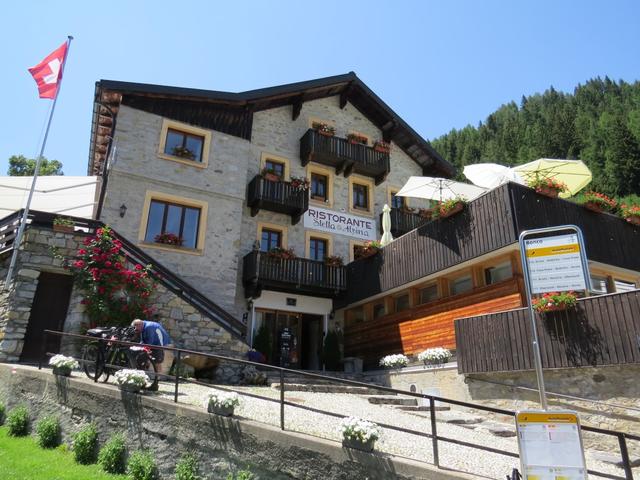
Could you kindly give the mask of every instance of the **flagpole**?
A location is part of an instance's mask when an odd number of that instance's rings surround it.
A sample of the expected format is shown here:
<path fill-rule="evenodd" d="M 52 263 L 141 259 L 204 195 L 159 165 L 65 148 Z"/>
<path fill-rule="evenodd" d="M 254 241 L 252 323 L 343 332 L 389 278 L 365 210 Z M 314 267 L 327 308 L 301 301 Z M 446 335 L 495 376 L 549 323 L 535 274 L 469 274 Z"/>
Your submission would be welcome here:
<path fill-rule="evenodd" d="M 69 51 L 71 42 L 73 39 L 72 35 L 67 37 L 67 46 L 62 64 L 56 87 L 56 93 L 49 115 L 45 132 L 38 157 L 37 158 L 29 194 L 19 225 L 18 232 L 14 241 L 14 246 L 10 263 L 5 281 L 4 288 L 5 291 L 9 289 L 9 283 L 12 277 L 16 262 L 21 242 L 27 221 L 30 206 L 35 188 L 37 178 L 48 136 L 49 131 L 58 97 L 59 96 L 64 76 L 64 69 L 66 65 L 66 61 Z"/>

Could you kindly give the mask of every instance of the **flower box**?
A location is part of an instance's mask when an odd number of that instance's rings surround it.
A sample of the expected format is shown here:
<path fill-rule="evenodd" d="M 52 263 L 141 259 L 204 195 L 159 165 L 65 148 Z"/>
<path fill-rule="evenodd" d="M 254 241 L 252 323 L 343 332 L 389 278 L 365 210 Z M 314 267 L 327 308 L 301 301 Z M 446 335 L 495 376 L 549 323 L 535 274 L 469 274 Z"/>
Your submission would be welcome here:
<path fill-rule="evenodd" d="M 276 174 L 272 173 L 265 173 L 263 176 L 264 179 L 268 181 L 274 182 L 278 182 L 280 181 L 280 177 Z"/>
<path fill-rule="evenodd" d="M 290 260 L 297 258 L 293 248 L 285 249 L 281 247 L 273 247 L 266 253 L 267 257 L 271 259 Z"/>
<path fill-rule="evenodd" d="M 391 146 L 390 143 L 385 142 L 381 141 L 376 141 L 374 144 L 374 151 L 381 153 L 390 153 Z"/>
<path fill-rule="evenodd" d="M 539 297 L 532 300 L 532 305 L 535 311 L 542 314 L 557 311 L 564 311 L 570 309 L 575 308 L 577 304 L 577 297 L 574 292 L 548 292 Z"/>
<path fill-rule="evenodd" d="M 446 218 L 454 215 L 460 212 L 464 209 L 464 204 L 460 202 L 460 203 L 455 204 L 454 206 L 450 208 L 440 212 L 440 217 L 442 218 Z"/>
<path fill-rule="evenodd" d="M 207 408 L 208 413 L 216 414 L 217 415 L 228 417 L 233 416 L 235 407 L 231 406 L 231 407 L 218 406 L 210 404 L 209 404 Z"/>
<path fill-rule="evenodd" d="M 332 126 L 327 124 L 316 122 L 312 123 L 312 128 L 316 130 L 319 134 L 328 137 L 333 137 L 335 134 L 335 127 Z"/>
<path fill-rule="evenodd" d="M 172 233 L 163 233 L 155 236 L 154 240 L 156 244 L 157 243 L 168 245 L 177 246 L 182 246 L 183 242 L 182 238 Z"/>
<path fill-rule="evenodd" d="M 347 140 L 352 144 L 356 144 L 365 145 L 365 147 L 368 143 L 368 138 L 364 136 L 358 134 L 354 134 L 352 133 L 347 135 Z"/>
<path fill-rule="evenodd" d="M 409 361 L 408 357 L 402 354 L 391 354 L 393 355 L 388 355 L 380 359 L 379 364 L 380 366 L 392 369 L 399 369 L 408 365 Z"/>
<path fill-rule="evenodd" d="M 640 225 L 640 216 L 637 216 L 633 215 L 635 216 L 630 216 L 624 219 L 628 222 L 635 225 Z"/>
<path fill-rule="evenodd" d="M 540 187 L 536 189 L 536 192 L 542 195 L 552 198 L 557 198 L 560 192 L 557 189 L 548 187 Z"/>
<path fill-rule="evenodd" d="M 53 374 L 63 376 L 70 376 L 72 369 L 80 367 L 79 366 L 78 362 L 72 357 L 57 354 L 52 357 L 49 361 L 49 365 L 53 366 Z"/>
<path fill-rule="evenodd" d="M 204 404 L 208 412 L 217 415 L 228 417 L 233 415 L 235 407 L 239 405 L 240 401 L 237 393 L 235 392 L 216 391 L 216 392 L 207 394 L 204 401 Z"/>
<path fill-rule="evenodd" d="M 585 208 L 591 211 L 598 213 L 600 213 L 604 211 L 601 205 L 595 202 L 585 202 L 583 205 Z"/>
<path fill-rule="evenodd" d="M 536 176 L 537 177 L 527 182 L 528 187 L 535 189 L 537 193 L 553 198 L 557 198 L 559 194 L 567 190 L 567 186 L 563 182 L 559 181 L 552 177 L 549 178 Z"/>
<path fill-rule="evenodd" d="M 74 233 L 75 229 L 76 228 L 72 225 L 67 225 L 53 224 L 53 230 L 56 232 L 70 233 Z"/>
<path fill-rule="evenodd" d="M 376 439 L 370 439 L 365 442 L 359 440 L 353 439 L 342 439 L 342 446 L 345 448 L 349 448 L 358 450 L 366 452 L 372 452 L 374 449 Z"/>
<path fill-rule="evenodd" d="M 582 205 L 586 208 L 590 210 L 598 213 L 605 212 L 610 212 L 614 210 L 617 206 L 617 201 L 605 195 L 598 192 L 593 191 L 585 192 L 584 202 Z"/>
<path fill-rule="evenodd" d="M 138 385 L 134 384 L 124 383 L 125 384 L 120 384 L 119 386 L 122 391 L 134 393 L 138 393 L 141 391 L 142 387 Z"/>
<path fill-rule="evenodd" d="M 450 360 L 452 356 L 451 352 L 447 349 L 440 347 L 436 347 L 427 349 L 419 353 L 417 357 L 419 361 L 423 361 L 426 367 L 428 365 L 434 366 L 446 364 Z"/>
<path fill-rule="evenodd" d="M 620 207 L 620 213 L 623 218 L 628 222 L 634 225 L 640 225 L 640 206 L 631 204 L 632 205 L 622 204 Z"/>
<path fill-rule="evenodd" d="M 124 369 L 116 371 L 115 377 L 122 391 L 133 392 L 137 393 L 143 388 L 150 384 L 151 382 L 149 378 L 145 372 L 141 370 L 129 369 Z"/>
<path fill-rule="evenodd" d="M 53 374 L 61 376 L 69 377 L 71 373 L 71 368 L 67 367 L 53 367 L 52 372 L 53 370 Z"/>
<path fill-rule="evenodd" d="M 341 256 L 326 256 L 324 260 L 325 265 L 332 267 L 340 267 L 344 264 L 343 260 Z"/>

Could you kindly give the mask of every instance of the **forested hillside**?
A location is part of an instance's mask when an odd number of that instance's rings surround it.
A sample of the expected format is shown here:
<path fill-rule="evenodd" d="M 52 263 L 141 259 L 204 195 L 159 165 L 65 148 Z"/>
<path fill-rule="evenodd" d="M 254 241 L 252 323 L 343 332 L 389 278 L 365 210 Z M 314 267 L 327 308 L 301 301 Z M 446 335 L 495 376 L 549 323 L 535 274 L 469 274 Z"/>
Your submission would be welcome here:
<path fill-rule="evenodd" d="M 543 93 L 522 98 L 519 106 L 514 102 L 502 106 L 477 127 L 468 126 L 460 130 L 454 130 L 430 142 L 445 159 L 455 164 L 461 173 L 463 166 L 471 163 L 488 162 L 512 165 L 523 163 L 540 158 L 561 158 L 580 159 L 586 162 L 593 173 L 593 188 L 610 195 L 621 196 L 640 193 L 640 81 L 630 84 L 623 81 L 616 82 L 606 78 L 596 78 L 576 87 L 573 94 L 565 94 L 551 88 Z"/>

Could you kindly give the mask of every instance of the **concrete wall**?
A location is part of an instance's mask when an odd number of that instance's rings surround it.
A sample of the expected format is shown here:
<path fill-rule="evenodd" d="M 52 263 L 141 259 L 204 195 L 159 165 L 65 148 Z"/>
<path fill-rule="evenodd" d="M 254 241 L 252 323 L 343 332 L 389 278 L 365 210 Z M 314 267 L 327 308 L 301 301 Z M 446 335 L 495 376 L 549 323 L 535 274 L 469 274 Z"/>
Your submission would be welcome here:
<path fill-rule="evenodd" d="M 151 451 L 159 467 L 162 480 L 172 478 L 175 464 L 183 452 L 192 451 L 198 456 L 201 472 L 207 474 L 207 478 L 225 478 L 229 470 L 250 469 L 258 480 L 310 479 L 339 480 L 436 479 L 449 480 L 471 478 L 470 476 L 445 470 L 436 470 L 432 466 L 379 453 L 367 453 L 342 449 L 339 443 L 290 432 L 284 432 L 274 427 L 249 421 L 223 418 L 207 414 L 204 409 L 174 403 L 138 394 L 122 393 L 113 385 L 95 384 L 84 378 L 55 377 L 47 370 L 39 371 L 31 367 L 0 365 L 0 400 L 10 408 L 22 404 L 28 407 L 33 423 L 46 415 L 56 415 L 60 420 L 64 442 L 69 442 L 74 433 L 90 422 L 96 423 L 101 447 L 113 433 L 125 432 L 129 452 L 144 448 Z"/>

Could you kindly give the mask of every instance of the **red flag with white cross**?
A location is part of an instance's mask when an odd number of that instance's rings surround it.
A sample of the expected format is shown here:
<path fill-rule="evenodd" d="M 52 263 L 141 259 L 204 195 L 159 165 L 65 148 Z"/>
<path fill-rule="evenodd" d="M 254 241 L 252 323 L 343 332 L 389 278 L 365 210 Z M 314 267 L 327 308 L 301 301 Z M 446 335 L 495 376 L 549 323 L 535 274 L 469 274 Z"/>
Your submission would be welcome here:
<path fill-rule="evenodd" d="M 63 68 L 67 50 L 68 43 L 66 42 L 49 55 L 37 65 L 28 69 L 37 84 L 40 98 L 45 98 L 54 99 L 57 94 L 60 82 L 62 78 Z"/>

